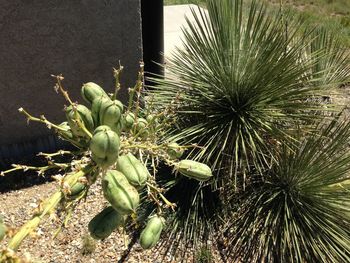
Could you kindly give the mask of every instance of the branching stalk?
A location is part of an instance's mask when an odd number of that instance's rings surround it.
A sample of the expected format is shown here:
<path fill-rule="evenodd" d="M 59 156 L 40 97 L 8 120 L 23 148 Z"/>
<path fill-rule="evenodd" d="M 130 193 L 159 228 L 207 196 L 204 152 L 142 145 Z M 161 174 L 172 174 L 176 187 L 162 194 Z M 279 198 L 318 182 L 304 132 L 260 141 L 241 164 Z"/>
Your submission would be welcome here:
<path fill-rule="evenodd" d="M 147 181 L 147 186 L 153 190 L 158 194 L 168 207 L 170 207 L 173 211 L 175 210 L 176 204 L 171 202 L 162 194 L 163 190 L 153 185 L 148 182 Z M 158 205 L 158 202 L 157 203 Z"/>
<path fill-rule="evenodd" d="M 42 114 L 40 117 L 40 118 L 35 117 L 31 115 L 25 110 L 22 107 L 18 109 L 19 112 L 24 114 L 27 118 L 27 122 L 32 121 L 43 123 L 47 125 L 46 126 L 50 129 L 52 127 L 56 129 L 56 130 L 65 131 L 66 131 L 65 129 L 57 125 L 52 123 L 46 119 Z"/>
<path fill-rule="evenodd" d="M 13 168 L 7 170 L 0 173 L 0 176 L 6 176 L 4 175 L 15 171 L 23 170 L 25 172 L 31 170 L 37 171 L 39 175 L 42 174 L 48 170 L 53 169 L 65 169 L 69 167 L 69 164 L 67 163 L 52 163 L 52 162 L 47 165 L 48 166 L 43 166 L 39 167 L 23 165 L 19 164 L 13 164 L 12 166 Z"/>
<path fill-rule="evenodd" d="M 67 155 L 75 155 L 75 153 L 70 151 L 62 150 L 57 151 L 59 152 L 51 153 L 45 153 L 41 152 L 36 155 L 38 156 L 42 156 L 49 160 L 53 159 L 51 158 L 53 157 Z"/>
<path fill-rule="evenodd" d="M 112 97 L 112 100 L 115 100 L 117 97 L 118 93 L 121 88 L 120 81 L 120 76 L 124 68 L 119 62 L 119 68 L 117 69 L 113 68 L 113 73 L 115 80 L 115 91 Z"/>
<path fill-rule="evenodd" d="M 56 89 L 60 91 L 64 97 L 69 103 L 69 104 L 73 106 L 74 103 L 72 101 L 69 96 L 68 92 L 63 88 L 62 81 L 65 78 L 61 75 L 56 75 L 58 76 L 52 75 L 52 77 L 56 78 L 57 82 L 56 87 Z"/>
<path fill-rule="evenodd" d="M 64 198 L 64 194 L 60 189 L 50 197 L 44 201 L 41 207 L 41 211 L 37 212 L 33 217 L 33 218 L 23 225 L 15 235 L 11 239 L 8 244 L 8 248 L 16 251 L 19 247 L 24 239 L 38 227 L 44 217 L 55 209 L 60 202 Z M 75 173 L 69 174 L 65 179 L 65 183 L 72 187 L 76 183 L 79 178 L 88 174 L 92 170 L 92 166 L 86 166 L 81 170 Z"/>

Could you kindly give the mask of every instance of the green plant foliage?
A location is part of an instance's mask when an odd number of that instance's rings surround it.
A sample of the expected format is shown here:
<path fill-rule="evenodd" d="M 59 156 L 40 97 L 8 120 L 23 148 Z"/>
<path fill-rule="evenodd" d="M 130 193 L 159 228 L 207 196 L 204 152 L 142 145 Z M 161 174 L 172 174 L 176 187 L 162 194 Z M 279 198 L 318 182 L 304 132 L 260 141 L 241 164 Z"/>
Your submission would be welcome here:
<path fill-rule="evenodd" d="M 261 172 L 270 165 L 273 160 L 275 146 L 280 143 L 288 142 L 290 138 L 288 131 L 290 126 L 301 121 L 315 118 L 314 114 L 308 114 L 319 106 L 311 103 L 306 98 L 325 93 L 324 87 L 314 84 L 320 81 L 317 74 L 313 71 L 317 62 L 326 56 L 320 52 L 313 52 L 305 57 L 305 50 L 309 43 L 294 40 L 303 33 L 300 24 L 287 14 L 268 12 L 264 6 L 254 1 L 245 5 L 242 0 L 233 1 L 223 0 L 207 0 L 207 12 L 199 10 L 199 14 L 194 12 L 195 22 L 188 22 L 188 29 L 184 29 L 184 47 L 177 49 L 167 64 L 167 74 L 165 79 L 155 80 L 158 84 L 149 94 L 155 97 L 155 105 L 161 108 L 178 96 L 178 110 L 176 114 L 178 129 L 172 139 L 187 143 L 197 143 L 205 148 L 201 150 L 195 149 L 189 154 L 196 159 L 210 163 L 213 168 L 223 169 L 227 174 L 225 179 L 234 177 L 239 173 L 244 174 L 253 167 Z"/>
<path fill-rule="evenodd" d="M 100 178 L 104 198 L 111 205 L 104 209 L 91 220 L 88 226 L 90 234 L 93 238 L 102 240 L 109 237 L 116 228 L 122 228 L 134 234 L 141 228 L 140 245 L 146 250 L 158 245 L 161 236 L 162 230 L 167 224 L 165 219 L 175 213 L 176 204 L 166 198 L 168 192 L 171 188 L 174 177 L 173 173 L 179 173 L 176 177 L 181 178 L 181 173 L 196 182 L 202 182 L 212 176 L 211 168 L 203 163 L 186 159 L 179 159 L 187 149 L 195 146 L 178 144 L 164 138 L 164 132 L 173 122 L 171 115 L 174 107 L 169 103 L 168 109 L 162 112 L 155 112 L 151 104 L 144 107 L 142 94 L 144 66 L 141 61 L 137 82 L 134 87 L 129 89 L 129 99 L 128 104 L 124 106 L 121 101 L 117 100 L 117 94 L 120 88 L 119 77 L 123 67 L 114 70 L 115 84 L 115 92 L 109 98 L 102 88 L 91 82 L 82 86 L 82 97 L 91 105 L 90 109 L 71 100 L 67 91 L 63 88 L 61 75 L 57 76 L 56 90 L 60 91 L 70 105 L 66 109 L 66 117 L 68 122 L 64 122 L 59 125 L 52 123 L 43 116 L 39 118 L 33 116 L 22 108 L 18 110 L 25 115 L 29 121 L 34 121 L 46 124 L 50 128 L 54 128 L 61 138 L 67 140 L 77 147 L 75 151 L 65 151 L 61 150 L 55 153 L 39 153 L 47 158 L 48 166 L 37 167 L 22 165 L 13 165 L 12 169 L 1 172 L 1 176 L 17 170 L 36 170 L 40 174 L 52 169 L 62 171 L 65 175 L 54 177 L 59 183 L 59 187 L 55 193 L 38 205 L 33 217 L 21 227 L 11 236 L 6 249 L 0 252 L 0 262 L 15 262 L 20 259 L 14 252 L 18 249 L 24 239 L 37 228 L 45 216 L 54 211 L 59 211 L 63 215 L 62 224 L 56 233 L 60 231 L 61 227 L 65 226 L 78 203 L 85 199 L 92 185 Z M 158 184 L 159 178 L 158 169 L 160 165 L 167 166 L 169 172 L 162 184 Z M 56 158 L 64 154 L 71 155 L 66 163 L 59 163 Z M 89 240 L 84 238 L 85 244 L 82 253 L 89 253 L 90 249 Z M 6 235 L 4 226 L 0 231 L 0 240 Z"/>
<path fill-rule="evenodd" d="M 215 177 L 206 183 L 191 182 L 184 177 L 174 182 L 167 193 L 177 205 L 176 213 L 168 217 L 169 235 L 165 245 L 175 250 L 178 243 L 191 243 L 195 246 L 205 241 L 218 230 L 222 217 L 240 208 L 227 194 L 234 192 L 233 196 L 239 200 L 236 192 L 241 192 L 246 187 L 251 190 L 255 184 L 269 178 L 270 168 L 275 166 L 281 148 L 290 149 L 299 146 L 299 138 L 295 138 L 297 128 L 309 133 L 332 106 L 323 104 L 321 97 L 329 95 L 330 90 L 349 78 L 348 58 L 344 50 L 340 48 L 338 40 L 326 30 L 311 28 L 292 13 L 281 10 L 276 12 L 255 1 L 250 2 L 223 0 L 208 0 L 206 4 L 207 10 L 192 11 L 195 22 L 187 21 L 187 27 L 183 29 L 184 34 L 183 47 L 177 49 L 167 61 L 165 78 L 151 78 L 157 85 L 147 92 L 148 97 L 153 99 L 153 106 L 161 112 L 164 105 L 171 103 L 176 107 L 174 114 L 175 127 L 170 128 L 168 135 L 170 139 L 186 144 L 197 144 L 203 148 L 198 147 L 187 153 L 189 157 L 212 165 Z M 235 206 L 229 205 L 231 201 Z"/>
<path fill-rule="evenodd" d="M 350 157 L 348 140 L 350 136 L 350 123 L 338 118 L 320 128 L 321 133 L 308 136 L 300 145 L 292 149 L 283 147 L 280 154 L 276 156 L 277 160 L 263 181 L 255 183 L 244 193 L 238 210 L 235 214 L 227 233 L 229 241 L 228 248 L 235 259 L 241 262 L 350 262 L 350 175 Z"/>
<path fill-rule="evenodd" d="M 201 0 L 164 0 L 164 5 L 175 5 L 192 4 L 204 4 L 205 1 Z"/>
<path fill-rule="evenodd" d="M 338 35 L 324 27 L 320 26 L 311 30 L 306 30 L 303 35 L 303 38 L 307 37 L 309 42 L 306 52 L 308 57 L 318 53 L 323 54 L 316 61 L 311 70 L 314 78 L 319 79 L 313 84 L 318 85 L 326 85 L 330 84 L 334 85 L 338 84 L 342 84 L 350 81 L 350 58 L 348 49 L 343 45 L 341 40 Z M 298 39 L 299 41 L 303 40 Z"/>

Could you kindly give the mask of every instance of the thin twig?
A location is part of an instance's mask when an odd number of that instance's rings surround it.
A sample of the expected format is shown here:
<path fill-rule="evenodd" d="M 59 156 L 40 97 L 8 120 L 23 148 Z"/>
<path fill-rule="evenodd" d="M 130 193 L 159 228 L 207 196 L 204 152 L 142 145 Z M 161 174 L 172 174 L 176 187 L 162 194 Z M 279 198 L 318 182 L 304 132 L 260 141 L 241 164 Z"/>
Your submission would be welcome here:
<path fill-rule="evenodd" d="M 118 93 L 121 88 L 120 80 L 120 76 L 124 68 L 120 63 L 120 60 L 119 63 L 119 68 L 117 69 L 113 68 L 113 73 L 115 80 L 115 91 L 112 97 L 112 100 L 118 99 L 117 98 Z"/>
<path fill-rule="evenodd" d="M 44 217 L 55 209 L 60 202 L 64 198 L 64 194 L 60 189 L 50 197 L 44 201 L 39 212 L 34 215 L 33 218 L 23 225 L 19 230 L 11 239 L 8 244 L 8 248 L 16 251 L 19 247 L 24 239 L 38 227 Z M 65 183 L 69 184 L 69 186 L 73 186 L 77 181 L 81 177 L 87 174 L 92 170 L 92 166 L 86 166 L 81 170 L 75 173 L 70 174 L 65 177 Z"/>
<path fill-rule="evenodd" d="M 38 122 L 46 124 L 46 126 L 50 129 L 52 127 L 58 130 L 65 131 L 67 130 L 57 125 L 52 123 L 45 118 L 44 115 L 41 115 L 40 118 L 35 117 L 31 115 L 25 110 L 22 107 L 18 109 L 19 112 L 24 114 L 27 118 L 27 122 L 32 121 Z"/>

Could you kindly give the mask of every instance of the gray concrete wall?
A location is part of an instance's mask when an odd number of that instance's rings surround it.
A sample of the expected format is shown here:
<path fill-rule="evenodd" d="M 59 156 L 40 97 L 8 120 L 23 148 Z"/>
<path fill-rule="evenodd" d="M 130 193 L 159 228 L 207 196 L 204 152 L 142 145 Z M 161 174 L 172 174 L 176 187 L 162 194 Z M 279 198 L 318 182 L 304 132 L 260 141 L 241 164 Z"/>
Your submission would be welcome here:
<path fill-rule="evenodd" d="M 52 150 L 57 146 L 54 138 L 49 136 L 50 132 L 41 124 L 33 123 L 27 126 L 24 117 L 16 111 L 19 107 L 23 107 L 35 115 L 45 114 L 47 118 L 57 123 L 63 121 L 64 117 L 62 110 L 64 101 L 60 95 L 56 94 L 53 88 L 55 80 L 49 75 L 62 73 L 65 77 L 64 84 L 74 100 L 82 101 L 80 97 L 80 88 L 83 82 L 94 81 L 112 92 L 113 84 L 112 67 L 117 65 L 119 59 L 125 68 L 122 78 L 124 87 L 133 85 L 137 75 L 139 62 L 142 58 L 141 20 L 140 13 L 140 0 L 0 0 L 0 163 L 6 159 L 40 150 Z M 126 87 L 123 94 L 125 98 L 126 92 Z"/>

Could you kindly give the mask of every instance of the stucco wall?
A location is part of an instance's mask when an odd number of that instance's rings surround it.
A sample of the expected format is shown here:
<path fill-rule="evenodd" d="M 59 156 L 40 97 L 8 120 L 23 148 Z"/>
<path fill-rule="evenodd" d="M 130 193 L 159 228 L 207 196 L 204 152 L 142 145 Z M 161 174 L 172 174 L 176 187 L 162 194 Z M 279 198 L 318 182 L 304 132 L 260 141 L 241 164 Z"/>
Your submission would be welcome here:
<path fill-rule="evenodd" d="M 63 121 L 64 117 L 62 107 L 64 100 L 53 90 L 54 80 L 50 75 L 62 73 L 65 77 L 64 84 L 73 99 L 81 101 L 80 94 L 80 88 L 83 82 L 94 81 L 112 92 L 113 86 L 112 66 L 117 66 L 119 59 L 125 68 L 122 78 L 123 87 L 133 85 L 137 74 L 139 62 L 142 58 L 141 20 L 140 13 L 140 0 L 0 0 L 0 163 L 6 159 L 23 154 L 27 154 L 33 151 L 52 150 L 57 146 L 54 138 L 47 136 L 51 133 L 41 124 L 31 123 L 28 127 L 23 116 L 17 112 L 18 107 L 23 107 L 35 115 L 45 114 L 47 118 L 57 123 Z M 126 96 L 126 87 L 122 95 Z"/>

